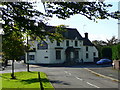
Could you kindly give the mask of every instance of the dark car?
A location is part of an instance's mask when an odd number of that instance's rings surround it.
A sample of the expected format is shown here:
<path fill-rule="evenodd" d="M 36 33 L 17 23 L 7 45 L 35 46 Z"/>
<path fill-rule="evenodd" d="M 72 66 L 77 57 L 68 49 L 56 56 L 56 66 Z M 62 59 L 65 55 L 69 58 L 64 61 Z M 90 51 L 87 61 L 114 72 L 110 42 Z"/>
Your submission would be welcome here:
<path fill-rule="evenodd" d="M 108 59 L 100 59 L 100 60 L 95 63 L 98 64 L 111 64 L 112 62 L 112 60 Z"/>

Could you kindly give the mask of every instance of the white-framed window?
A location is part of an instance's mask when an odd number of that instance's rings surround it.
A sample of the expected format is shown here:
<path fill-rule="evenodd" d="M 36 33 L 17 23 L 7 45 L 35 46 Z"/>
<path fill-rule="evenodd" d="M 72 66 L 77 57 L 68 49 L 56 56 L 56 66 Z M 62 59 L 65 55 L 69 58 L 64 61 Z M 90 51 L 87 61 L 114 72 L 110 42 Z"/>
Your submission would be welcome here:
<path fill-rule="evenodd" d="M 61 58 L 61 50 L 56 50 L 56 60 L 60 60 Z"/>
<path fill-rule="evenodd" d="M 35 56 L 33 55 L 29 55 L 29 60 L 35 60 Z"/>

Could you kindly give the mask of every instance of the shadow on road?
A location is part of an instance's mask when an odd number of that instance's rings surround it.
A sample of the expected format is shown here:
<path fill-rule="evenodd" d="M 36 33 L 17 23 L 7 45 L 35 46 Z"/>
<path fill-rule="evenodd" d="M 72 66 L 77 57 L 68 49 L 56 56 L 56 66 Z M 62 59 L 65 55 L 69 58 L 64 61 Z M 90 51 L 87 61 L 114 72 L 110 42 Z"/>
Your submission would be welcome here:
<path fill-rule="evenodd" d="M 72 64 L 74 65 L 70 64 L 72 65 L 60 64 L 37 64 L 37 66 L 48 67 L 57 67 L 55 68 L 60 67 L 74 68 L 97 68 L 108 67 L 112 67 L 112 65 L 110 64 L 98 65 L 94 63 L 85 63 L 83 64 Z M 34 65 L 36 65 L 35 63 Z"/>

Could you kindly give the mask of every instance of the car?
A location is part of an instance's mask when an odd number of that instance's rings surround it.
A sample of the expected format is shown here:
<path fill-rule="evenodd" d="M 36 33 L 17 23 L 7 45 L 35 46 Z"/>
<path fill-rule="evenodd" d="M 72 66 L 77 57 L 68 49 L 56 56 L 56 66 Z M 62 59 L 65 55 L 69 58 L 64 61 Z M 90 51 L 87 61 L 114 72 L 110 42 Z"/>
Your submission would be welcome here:
<path fill-rule="evenodd" d="M 101 59 L 95 63 L 99 65 L 100 64 L 111 64 L 112 62 L 112 60 L 108 59 Z"/>

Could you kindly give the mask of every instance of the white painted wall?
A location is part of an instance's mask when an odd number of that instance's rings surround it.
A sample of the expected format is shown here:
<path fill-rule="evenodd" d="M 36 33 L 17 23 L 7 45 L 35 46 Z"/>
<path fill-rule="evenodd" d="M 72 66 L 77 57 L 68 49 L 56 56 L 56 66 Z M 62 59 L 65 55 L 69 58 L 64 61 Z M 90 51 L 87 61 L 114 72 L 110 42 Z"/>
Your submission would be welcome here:
<path fill-rule="evenodd" d="M 66 44 L 66 40 L 63 40 L 63 42 L 60 42 L 60 46 L 58 46 L 56 45 L 56 41 L 50 42 L 50 40 L 45 41 L 48 43 L 48 49 L 44 50 L 37 50 L 37 46 L 38 42 L 36 40 L 34 43 L 30 43 L 33 44 L 32 49 L 33 47 L 36 48 L 36 52 L 30 52 L 29 55 L 35 55 L 35 60 L 31 60 L 28 62 L 32 63 L 36 63 L 49 64 L 57 63 L 61 63 L 65 62 L 66 58 L 65 51 L 67 47 Z M 85 62 L 93 62 L 94 60 L 93 52 L 96 52 L 96 57 L 98 57 L 98 52 L 96 48 L 92 46 L 88 46 L 89 48 L 88 52 L 86 52 L 86 48 L 87 47 L 83 46 L 83 41 L 76 40 L 78 41 L 78 46 L 76 47 L 75 44 L 75 40 L 69 40 L 69 46 L 73 46 L 75 48 L 81 48 L 79 50 L 79 60 L 81 61 L 82 58 L 84 61 Z M 57 49 L 60 50 L 61 50 L 61 60 L 56 60 L 56 52 L 57 48 L 56 50 L 55 47 L 61 47 L 64 49 Z M 89 55 L 89 57 L 90 58 L 86 59 L 86 53 L 90 54 Z M 44 58 L 47 57 L 49 58 Z"/>

